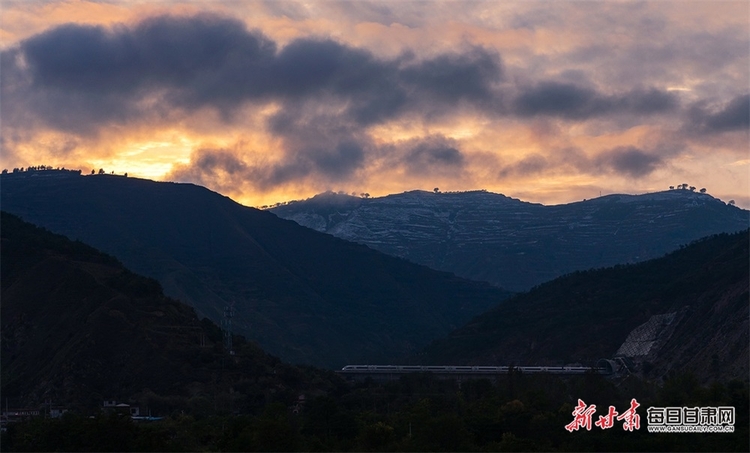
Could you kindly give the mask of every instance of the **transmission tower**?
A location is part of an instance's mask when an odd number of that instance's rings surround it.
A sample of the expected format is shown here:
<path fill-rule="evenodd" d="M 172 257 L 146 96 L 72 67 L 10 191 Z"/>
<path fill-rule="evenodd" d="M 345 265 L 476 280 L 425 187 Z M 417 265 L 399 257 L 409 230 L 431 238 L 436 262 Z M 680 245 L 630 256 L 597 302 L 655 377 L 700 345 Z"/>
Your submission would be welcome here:
<path fill-rule="evenodd" d="M 231 320 L 234 315 L 234 308 L 232 304 L 224 307 L 224 320 L 222 321 L 222 325 L 224 336 L 224 346 L 226 351 L 228 351 L 230 355 L 234 355 L 232 340 Z"/>

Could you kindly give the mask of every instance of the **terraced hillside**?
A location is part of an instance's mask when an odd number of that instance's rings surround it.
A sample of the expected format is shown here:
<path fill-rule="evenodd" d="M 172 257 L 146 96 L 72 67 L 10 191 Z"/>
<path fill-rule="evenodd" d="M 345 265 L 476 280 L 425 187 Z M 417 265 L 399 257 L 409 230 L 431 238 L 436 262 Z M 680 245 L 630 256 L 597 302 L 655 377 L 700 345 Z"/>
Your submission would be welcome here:
<path fill-rule="evenodd" d="M 331 193 L 322 194 L 307 200 L 273 208 L 272 212 L 305 226 L 345 239 L 365 244 L 377 250 L 467 278 L 486 281 L 514 291 L 522 291 L 572 271 L 643 261 L 660 256 L 696 239 L 712 234 L 740 231 L 750 225 L 750 212 L 725 203 L 707 194 L 682 189 L 640 195 L 611 195 L 575 203 L 551 206 L 530 203 L 489 192 L 436 193 L 415 191 L 373 199 L 365 199 Z"/>

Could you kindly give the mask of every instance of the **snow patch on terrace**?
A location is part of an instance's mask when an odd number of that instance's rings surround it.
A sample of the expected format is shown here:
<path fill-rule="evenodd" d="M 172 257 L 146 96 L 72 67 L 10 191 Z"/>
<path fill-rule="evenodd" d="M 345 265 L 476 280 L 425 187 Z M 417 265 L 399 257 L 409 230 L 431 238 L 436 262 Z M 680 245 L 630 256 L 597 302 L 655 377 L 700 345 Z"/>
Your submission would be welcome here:
<path fill-rule="evenodd" d="M 610 195 L 605 197 L 617 197 L 617 201 L 624 203 L 629 203 L 645 201 L 671 201 L 679 197 L 694 200 L 710 201 L 712 200 L 721 201 L 706 193 L 695 192 L 683 189 L 675 189 L 673 190 L 635 195 L 624 194 Z"/>

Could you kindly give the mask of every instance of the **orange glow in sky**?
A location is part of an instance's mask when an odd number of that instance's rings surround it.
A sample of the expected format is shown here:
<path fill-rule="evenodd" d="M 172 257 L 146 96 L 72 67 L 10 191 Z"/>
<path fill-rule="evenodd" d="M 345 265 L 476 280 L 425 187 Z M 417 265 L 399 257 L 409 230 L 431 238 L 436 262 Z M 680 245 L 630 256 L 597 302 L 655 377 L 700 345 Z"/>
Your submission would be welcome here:
<path fill-rule="evenodd" d="M 656 191 L 685 182 L 749 209 L 750 205 L 750 50 L 749 2 L 667 1 L 650 2 L 342 1 L 157 2 L 117 1 L 7 1 L 2 3 L 0 97 L 1 164 L 5 168 L 45 165 L 110 171 L 159 180 L 199 183 L 252 207 L 305 198 L 326 190 L 382 195 L 414 189 L 470 190 L 482 188 L 536 203 L 564 203 L 605 194 Z"/>

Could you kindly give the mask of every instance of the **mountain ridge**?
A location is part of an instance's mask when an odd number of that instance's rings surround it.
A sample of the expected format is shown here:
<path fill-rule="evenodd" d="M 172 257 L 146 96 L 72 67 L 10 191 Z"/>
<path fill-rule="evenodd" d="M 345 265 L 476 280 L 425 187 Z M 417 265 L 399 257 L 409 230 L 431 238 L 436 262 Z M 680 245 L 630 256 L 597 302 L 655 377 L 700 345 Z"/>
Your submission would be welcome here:
<path fill-rule="evenodd" d="M 301 370 L 267 354 L 254 344 L 235 335 L 234 356 L 225 351 L 221 329 L 207 319 L 199 320 L 193 308 L 165 296 L 157 281 L 130 272 L 116 259 L 87 245 L 47 231 L 2 211 L 0 236 L 2 261 L 2 394 L 16 405 L 32 407 L 48 400 L 85 413 L 101 406 L 102 400 L 137 401 L 162 414 L 175 408 L 190 408 L 206 413 L 213 411 L 228 412 L 231 406 L 249 412 L 259 411 L 270 387 L 287 390 L 279 393 L 282 398 L 296 398 L 297 391 L 322 391 L 321 380 L 314 384 L 316 374 L 327 374 L 321 370 Z"/>
<path fill-rule="evenodd" d="M 39 176 L 2 175 L 2 208 L 46 229 L 86 242 L 116 257 L 133 271 L 159 280 L 168 296 L 184 301 L 214 321 L 221 322 L 225 306 L 235 304 L 234 329 L 284 360 L 338 368 L 350 362 L 388 360 L 415 350 L 504 299 L 509 294 L 485 283 L 472 282 L 372 250 L 365 246 L 309 230 L 273 214 L 245 207 L 222 195 L 196 185 L 161 182 L 107 175 L 57 177 L 53 171 Z"/>
<path fill-rule="evenodd" d="M 748 307 L 750 280 L 750 229 L 732 234 L 722 234 L 703 238 L 662 257 L 640 263 L 576 272 L 545 283 L 528 292 L 515 295 L 503 304 L 484 313 L 442 339 L 434 341 L 418 359 L 432 363 L 447 363 L 494 365 L 559 365 L 578 362 L 593 365 L 600 359 L 623 355 L 637 362 L 637 371 L 649 378 L 661 378 L 672 372 L 690 372 L 703 382 L 748 378 L 750 318 Z"/>
<path fill-rule="evenodd" d="M 484 191 L 438 193 L 414 191 L 377 198 L 357 198 L 339 194 L 320 194 L 310 199 L 273 207 L 271 212 L 313 229 L 367 245 L 383 252 L 471 279 L 485 281 L 515 291 L 524 291 L 543 282 L 574 271 L 640 261 L 657 257 L 693 240 L 712 234 L 738 231 L 750 225 L 750 211 L 727 205 L 707 194 L 679 189 L 640 195 L 615 194 L 569 204 L 546 206 Z"/>

